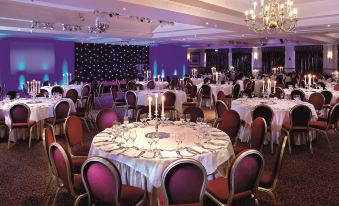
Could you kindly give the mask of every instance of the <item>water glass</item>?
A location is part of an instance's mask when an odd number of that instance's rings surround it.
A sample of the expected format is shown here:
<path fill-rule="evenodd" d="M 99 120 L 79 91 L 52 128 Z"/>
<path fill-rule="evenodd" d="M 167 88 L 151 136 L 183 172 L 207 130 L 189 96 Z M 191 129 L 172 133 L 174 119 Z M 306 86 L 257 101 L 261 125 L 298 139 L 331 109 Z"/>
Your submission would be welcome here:
<path fill-rule="evenodd" d="M 137 134 L 135 130 L 130 130 L 129 134 L 129 138 L 132 140 L 132 147 L 134 144 L 134 142 L 137 137 Z"/>
<path fill-rule="evenodd" d="M 125 146 L 128 147 L 130 147 L 128 145 L 129 135 L 130 137 L 129 132 L 128 130 L 124 130 L 123 133 L 123 138 L 125 141 Z"/>

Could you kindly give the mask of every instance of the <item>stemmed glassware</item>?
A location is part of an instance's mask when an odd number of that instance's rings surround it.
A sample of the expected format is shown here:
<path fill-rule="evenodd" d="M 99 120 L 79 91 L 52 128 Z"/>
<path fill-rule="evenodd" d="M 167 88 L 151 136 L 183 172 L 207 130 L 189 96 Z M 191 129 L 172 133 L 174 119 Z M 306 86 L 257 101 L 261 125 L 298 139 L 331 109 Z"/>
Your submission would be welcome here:
<path fill-rule="evenodd" d="M 129 137 L 132 141 L 132 147 L 133 147 L 135 139 L 137 138 L 137 134 L 135 130 L 130 130 L 129 133 Z"/>
<path fill-rule="evenodd" d="M 128 142 L 130 135 L 128 130 L 126 128 L 123 132 L 123 138 L 125 141 L 125 146 L 128 148 L 129 147 Z"/>
<path fill-rule="evenodd" d="M 140 121 L 144 124 L 142 125 L 146 126 L 148 117 L 147 114 L 141 114 L 140 117 Z"/>

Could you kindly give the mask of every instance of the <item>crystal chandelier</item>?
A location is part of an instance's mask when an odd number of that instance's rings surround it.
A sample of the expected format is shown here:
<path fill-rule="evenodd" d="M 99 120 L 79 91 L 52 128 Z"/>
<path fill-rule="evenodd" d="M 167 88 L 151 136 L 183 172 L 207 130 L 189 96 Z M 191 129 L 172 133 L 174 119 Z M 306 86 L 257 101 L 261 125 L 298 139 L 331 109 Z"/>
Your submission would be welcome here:
<path fill-rule="evenodd" d="M 258 8 L 257 1 L 253 2 L 253 8 L 248 11 L 245 11 L 245 21 L 250 29 L 256 32 L 265 32 L 270 33 L 274 31 L 290 32 L 296 29 L 297 21 L 297 9 L 293 7 L 293 1 L 287 0 L 283 3 L 278 0 L 267 0 L 267 4 L 264 0 L 261 0 L 261 4 Z"/>

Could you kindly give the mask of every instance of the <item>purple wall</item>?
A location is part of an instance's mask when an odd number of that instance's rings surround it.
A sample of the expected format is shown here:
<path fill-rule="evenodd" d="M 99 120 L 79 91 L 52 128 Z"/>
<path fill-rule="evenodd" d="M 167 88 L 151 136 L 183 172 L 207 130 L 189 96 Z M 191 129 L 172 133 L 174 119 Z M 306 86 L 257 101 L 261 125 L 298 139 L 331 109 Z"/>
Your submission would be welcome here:
<path fill-rule="evenodd" d="M 153 47 L 150 48 L 150 52 L 149 63 L 152 70 L 152 75 L 156 74 L 161 75 L 163 70 L 165 72 L 165 76 L 173 76 L 176 70 L 177 74 L 180 78 L 183 74 L 188 73 L 187 60 L 187 48 L 179 45 L 173 45 L 167 44 L 169 45 L 161 45 Z"/>
<path fill-rule="evenodd" d="M 0 38 L 0 83 L 5 85 L 5 91 L 14 90 L 18 90 L 19 86 L 24 82 L 30 81 L 34 79 L 42 82 L 48 78 L 51 82 L 56 82 L 61 83 L 63 79 L 62 74 L 67 72 L 74 74 L 74 42 L 60 41 L 51 39 L 21 38 L 17 38 L 7 37 L 5 38 Z M 34 52 L 34 43 L 39 44 L 39 49 L 43 51 L 43 46 L 40 46 L 45 44 L 49 49 L 48 51 L 54 56 L 54 65 L 43 65 L 40 70 L 45 70 L 47 72 L 41 71 L 37 73 L 24 68 L 28 68 L 27 64 L 33 59 L 29 57 L 29 52 Z M 18 67 L 18 71 L 13 74 L 13 69 L 11 70 L 11 52 L 14 51 L 10 48 L 15 44 L 20 46 L 20 42 L 22 45 L 21 52 L 27 55 L 23 57 L 23 61 L 17 63 Z M 45 59 L 39 59 L 36 61 L 40 61 L 43 63 Z M 28 47 L 27 45 L 32 45 Z"/>

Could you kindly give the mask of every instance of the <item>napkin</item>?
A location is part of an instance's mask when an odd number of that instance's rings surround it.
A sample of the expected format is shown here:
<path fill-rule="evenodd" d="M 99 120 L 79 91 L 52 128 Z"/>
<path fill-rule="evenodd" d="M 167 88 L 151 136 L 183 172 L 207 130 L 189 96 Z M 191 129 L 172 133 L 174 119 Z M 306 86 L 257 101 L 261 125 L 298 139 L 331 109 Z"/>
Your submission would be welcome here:
<path fill-rule="evenodd" d="M 117 149 L 110 152 L 110 153 L 114 155 L 118 155 L 122 153 L 127 149 L 125 148 L 119 148 L 121 149 Z"/>
<path fill-rule="evenodd" d="M 209 141 L 213 144 L 222 146 L 226 144 L 226 140 L 227 139 L 223 140 L 214 139 Z"/>
<path fill-rule="evenodd" d="M 122 153 L 125 155 L 131 157 L 137 157 L 142 151 L 132 148 L 130 148 L 124 152 Z"/>
<path fill-rule="evenodd" d="M 218 145 L 204 144 L 204 147 L 207 149 L 212 150 L 216 150 L 222 148 L 220 147 L 222 146 Z"/>
<path fill-rule="evenodd" d="M 119 148 L 117 144 L 111 143 L 110 144 L 104 145 L 100 147 L 101 149 L 107 152 L 111 151 L 115 149 L 118 149 Z"/>
<path fill-rule="evenodd" d="M 175 151 L 162 151 L 160 152 L 162 157 L 165 158 L 177 158 L 178 156 L 177 152 Z"/>
<path fill-rule="evenodd" d="M 109 141 L 108 140 L 108 136 L 104 136 L 106 137 L 95 137 L 93 140 L 94 143 L 101 142 Z"/>
<path fill-rule="evenodd" d="M 201 153 L 205 153 L 210 152 L 210 151 L 199 146 L 195 145 L 191 147 L 191 149 L 201 154 Z"/>
<path fill-rule="evenodd" d="M 152 159 L 154 158 L 154 152 L 150 151 L 145 153 L 142 155 L 143 158 Z"/>
<path fill-rule="evenodd" d="M 211 135 L 214 136 L 220 136 L 218 137 L 222 136 L 225 136 L 225 133 L 221 131 L 217 131 L 219 132 L 212 132 Z"/>
<path fill-rule="evenodd" d="M 212 128 L 211 131 L 214 132 L 222 132 L 220 130 L 216 128 Z"/>
<path fill-rule="evenodd" d="M 186 149 L 183 150 L 179 153 L 184 157 L 190 157 L 194 156 L 194 154 L 190 152 Z"/>
<path fill-rule="evenodd" d="M 111 144 L 111 142 L 104 141 L 104 143 L 102 140 L 101 142 L 97 142 L 93 143 L 98 147 L 102 147 L 100 146 Z"/>

